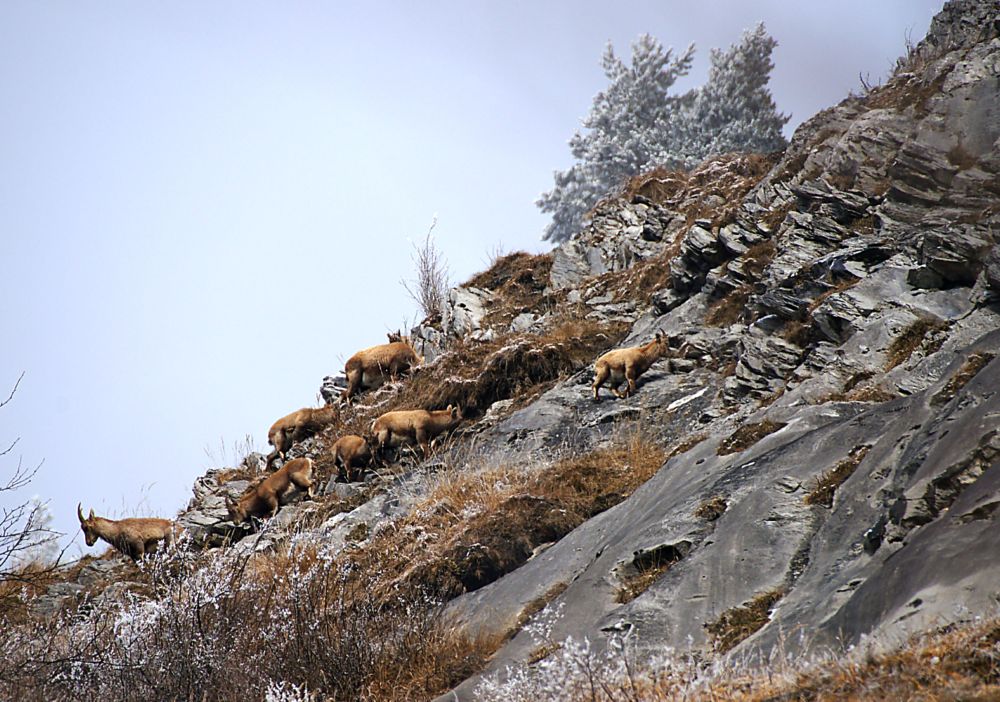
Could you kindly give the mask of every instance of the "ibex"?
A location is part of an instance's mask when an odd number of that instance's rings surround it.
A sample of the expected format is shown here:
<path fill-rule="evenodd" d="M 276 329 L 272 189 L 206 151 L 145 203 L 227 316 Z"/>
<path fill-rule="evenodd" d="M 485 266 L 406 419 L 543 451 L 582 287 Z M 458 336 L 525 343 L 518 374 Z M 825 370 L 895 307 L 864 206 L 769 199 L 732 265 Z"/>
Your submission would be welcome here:
<path fill-rule="evenodd" d="M 87 519 L 83 517 L 82 504 L 78 504 L 78 515 L 87 545 L 92 547 L 100 538 L 123 554 L 137 561 L 147 553 L 153 553 L 161 541 L 171 544 L 180 528 L 170 520 L 157 518 L 130 518 L 115 520 L 95 516 L 92 508 Z"/>
<path fill-rule="evenodd" d="M 385 413 L 372 422 L 371 429 L 375 444 L 380 452 L 386 447 L 396 447 L 405 444 L 417 444 L 422 448 L 425 459 L 430 456 L 430 442 L 439 435 L 454 428 L 463 420 L 461 409 L 450 405 L 444 410 L 404 410 Z"/>
<path fill-rule="evenodd" d="M 601 355 L 595 363 L 595 376 L 592 386 L 595 400 L 599 399 L 599 390 L 604 383 L 610 380 L 610 389 L 619 398 L 627 397 L 636 392 L 636 381 L 653 363 L 667 355 L 670 350 L 668 338 L 658 331 L 652 341 L 644 345 L 613 350 Z M 623 394 L 617 388 L 626 380 L 628 386 Z"/>
<path fill-rule="evenodd" d="M 345 365 L 345 371 L 348 381 L 348 386 L 341 395 L 344 401 L 350 402 L 351 398 L 363 390 L 380 387 L 388 377 L 395 382 L 398 378 L 399 374 L 423 363 L 424 359 L 417 354 L 411 342 L 398 332 L 388 334 L 390 343 L 372 347 L 359 351 L 349 358 Z"/>
<path fill-rule="evenodd" d="M 296 442 L 314 435 L 330 424 L 336 421 L 340 413 L 336 406 L 331 405 L 317 409 L 304 408 L 287 415 L 276 421 L 271 427 L 268 433 L 268 441 L 275 449 L 267 456 L 266 465 L 267 469 L 271 468 L 274 460 L 280 456 L 283 460 L 287 450 Z"/>
<path fill-rule="evenodd" d="M 292 485 L 305 492 L 311 500 L 313 496 L 312 484 L 313 461 L 308 458 L 297 458 L 289 461 L 236 501 L 226 495 L 225 501 L 230 520 L 238 526 L 252 517 L 274 516 L 279 509 L 280 499 L 290 491 Z"/>
<path fill-rule="evenodd" d="M 345 480 L 350 481 L 355 475 L 359 475 L 361 471 L 355 474 L 353 468 L 362 468 L 369 463 L 372 456 L 369 445 L 364 438 L 356 435 L 345 435 L 336 441 L 331 450 L 334 464 L 338 465 L 339 473 Z"/>

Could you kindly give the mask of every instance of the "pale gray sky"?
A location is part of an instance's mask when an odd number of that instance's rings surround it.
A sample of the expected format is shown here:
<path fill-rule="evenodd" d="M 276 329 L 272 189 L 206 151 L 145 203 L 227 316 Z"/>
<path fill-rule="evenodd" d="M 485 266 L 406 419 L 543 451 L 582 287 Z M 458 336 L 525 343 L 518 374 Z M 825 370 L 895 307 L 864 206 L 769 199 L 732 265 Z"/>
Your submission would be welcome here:
<path fill-rule="evenodd" d="M 780 110 L 793 114 L 789 129 L 859 87 L 858 73 L 883 77 L 909 36 L 921 38 L 941 0 L 846 0 L 837 3 L 628 1 L 620 2 L 252 2 L 90 3 L 22 0 L 0 4 L 0 234 L 4 261 L 0 281 L 0 388 L 9 389 L 22 370 L 28 372 L 14 401 L 0 411 L 0 444 L 21 436 L 18 450 L 27 463 L 46 462 L 28 492 L 50 499 L 57 528 L 76 534 L 75 502 L 115 516 L 132 513 L 172 515 L 188 501 L 192 480 L 212 464 L 204 448 L 231 447 L 249 433 L 263 447 L 270 422 L 293 409 L 315 404 L 320 379 L 341 369 L 346 357 L 414 317 L 414 307 L 397 281 L 411 272 L 410 239 L 421 237 L 436 212 L 438 240 L 459 282 L 481 268 L 491 248 L 545 250 L 539 239 L 545 221 L 532 202 L 570 162 L 566 142 L 605 82 L 598 61 L 608 39 L 624 57 L 639 33 L 651 33 L 668 46 L 698 45 L 694 74 L 679 89 L 703 81 L 710 47 L 729 47 L 746 27 L 762 20 L 779 42 L 771 87 Z M 17 460 L 0 459 L 0 474 L 9 474 Z"/>

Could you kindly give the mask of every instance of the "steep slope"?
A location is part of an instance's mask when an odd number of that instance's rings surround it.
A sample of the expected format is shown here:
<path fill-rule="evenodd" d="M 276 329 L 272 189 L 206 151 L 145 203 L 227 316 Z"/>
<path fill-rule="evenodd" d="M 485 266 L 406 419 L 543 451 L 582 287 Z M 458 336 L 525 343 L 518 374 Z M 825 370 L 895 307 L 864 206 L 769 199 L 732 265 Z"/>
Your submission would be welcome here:
<path fill-rule="evenodd" d="M 1000 14 L 992 3 L 949 2 L 928 33 L 887 85 L 820 114 L 797 131 L 789 150 L 725 221 L 689 221 L 686 212 L 667 211 L 640 194 L 599 209 L 590 228 L 556 252 L 551 285 L 594 291 L 593 275 L 626 268 L 636 259 L 669 255 L 669 286 L 652 295 L 653 310 L 638 317 L 626 342 L 647 338 L 656 329 L 679 333 L 702 354 L 688 373 L 650 376 L 636 396 L 613 407 L 674 441 L 695 434 L 706 439 L 670 461 L 632 497 L 582 526 L 514 573 L 451 604 L 451 612 L 463 624 L 489 630 L 513 626 L 530 604 L 557 588 L 561 616 L 549 635 L 599 641 L 628 630 L 643 648 L 747 648 L 848 646 L 862 638 L 896 644 L 909 632 L 991 611 L 997 596 L 996 484 L 998 343 L 996 238 L 1000 189 Z M 579 427 L 600 426 L 610 409 L 587 401 L 583 374 L 552 390 L 493 430 L 493 445 L 528 451 L 556 445 Z M 523 631 L 493 660 L 493 670 L 530 658 L 540 644 Z M 628 578 L 655 562 L 663 574 L 631 602 L 619 603 Z M 779 429 L 741 450 L 726 448 L 727 439 L 753 427 Z M 763 617 L 733 638 L 731 622 L 764 600 Z M 828 505 L 808 497 L 819 485 L 842 480 Z M 699 516 L 699 507 L 716 501 L 726 510 L 712 521 Z M 668 179 L 656 175 L 632 188 L 667 186 Z"/>
<path fill-rule="evenodd" d="M 541 659 L 569 636 L 600 648 L 625 635 L 641 652 L 682 651 L 702 660 L 836 649 L 861 642 L 892 647 L 909 633 L 993 612 L 997 598 L 997 476 L 1000 358 L 1000 10 L 994 2 L 951 0 L 884 86 L 844 101 L 801 126 L 783 155 L 717 157 L 689 173 L 657 171 L 635 179 L 596 207 L 585 230 L 549 255 L 511 254 L 451 293 L 445 317 L 423 321 L 411 334 L 428 363 L 411 377 L 363 396 L 326 431 L 293 447 L 289 457 L 312 456 L 324 483 L 317 502 L 293 497 L 263 531 L 228 523 L 224 502 L 262 477 L 263 457 L 251 454 L 240 466 L 211 471 L 196 482 L 192 502 L 179 517 L 202 552 L 187 565 L 198 578 L 212 580 L 226 558 L 268 574 L 312 548 L 349 584 L 360 573 L 367 611 L 381 616 L 400 595 L 429 594 L 443 602 L 447 623 L 481 649 L 419 689 L 439 692 L 467 677 L 446 699 L 474 699 L 482 677 Z M 351 485 L 336 480 L 328 448 L 343 432 L 363 433 L 374 417 L 393 408 L 462 406 L 468 419 L 427 462 L 406 458 Z M 127 566 L 99 560 L 33 603 L 35 613 L 47 616 L 80 600 L 83 610 L 157 588 Z M 609 348 L 646 342 L 659 330 L 671 339 L 672 353 L 640 378 L 638 393 L 627 399 L 591 399 L 592 361 Z M 273 665 L 265 675 L 315 681 L 299 668 Z M 324 378 L 321 395 L 334 402 L 344 378 Z M 547 642 L 524 627 L 546 619 Z M 244 639 L 258 652 L 274 645 L 251 634 Z M 283 633 L 284 603 L 269 615 Z"/>

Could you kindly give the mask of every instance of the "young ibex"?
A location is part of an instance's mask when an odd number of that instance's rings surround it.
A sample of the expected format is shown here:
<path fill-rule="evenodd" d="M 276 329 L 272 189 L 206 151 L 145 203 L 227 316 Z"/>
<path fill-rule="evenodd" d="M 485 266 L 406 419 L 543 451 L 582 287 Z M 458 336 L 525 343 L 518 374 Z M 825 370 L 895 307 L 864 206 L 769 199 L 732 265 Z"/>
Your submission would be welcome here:
<path fill-rule="evenodd" d="M 668 338 L 658 331 L 653 341 L 640 346 L 612 350 L 599 357 L 595 363 L 595 376 L 592 386 L 595 401 L 599 398 L 599 388 L 610 379 L 610 389 L 619 398 L 627 397 L 636 392 L 636 380 L 649 369 L 652 364 L 667 355 L 670 350 Z M 617 388 L 626 380 L 628 386 L 623 394 Z"/>
<path fill-rule="evenodd" d="M 310 458 L 297 458 L 289 461 L 276 471 L 267 477 L 237 501 L 226 495 L 225 501 L 230 520 L 238 526 L 252 517 L 274 516 L 279 509 L 280 499 L 288 493 L 293 485 L 306 493 L 309 498 L 313 498 L 312 482 L 313 464 Z"/>
<path fill-rule="evenodd" d="M 371 429 L 375 445 L 380 453 L 387 447 L 396 447 L 406 444 L 417 444 L 422 448 L 425 459 L 430 456 L 430 442 L 439 435 L 454 428 L 463 420 L 461 409 L 450 405 L 444 410 L 404 410 L 385 413 L 372 422 Z"/>
<path fill-rule="evenodd" d="M 364 438 L 356 435 L 345 435 L 336 441 L 331 450 L 334 464 L 338 466 L 339 475 L 349 482 L 354 477 L 360 477 L 364 467 L 369 463 L 372 456 L 369 445 Z M 355 468 L 359 469 L 356 473 Z"/>
<path fill-rule="evenodd" d="M 157 518 L 130 518 L 115 520 L 95 516 L 92 508 L 87 519 L 83 517 L 82 505 L 78 503 L 78 515 L 87 545 L 92 547 L 99 538 L 108 543 L 121 553 L 137 561 L 147 553 L 153 553 L 161 541 L 171 544 L 180 528 L 170 520 Z"/>
<path fill-rule="evenodd" d="M 410 341 L 397 332 L 388 334 L 390 343 L 371 347 L 357 352 L 345 363 L 345 371 L 348 381 L 348 386 L 341 395 L 344 401 L 350 402 L 351 398 L 363 390 L 378 388 L 389 378 L 394 382 L 398 379 L 399 374 L 423 363 L 424 359 L 417 354 Z"/>
<path fill-rule="evenodd" d="M 275 449 L 267 456 L 266 465 L 268 470 L 272 467 L 273 463 L 279 456 L 284 459 L 286 451 L 296 442 L 309 437 L 321 431 L 330 424 L 336 421 L 340 413 L 336 406 L 330 405 L 318 409 L 304 408 L 289 414 L 276 421 L 271 427 L 268 433 L 268 441 Z"/>

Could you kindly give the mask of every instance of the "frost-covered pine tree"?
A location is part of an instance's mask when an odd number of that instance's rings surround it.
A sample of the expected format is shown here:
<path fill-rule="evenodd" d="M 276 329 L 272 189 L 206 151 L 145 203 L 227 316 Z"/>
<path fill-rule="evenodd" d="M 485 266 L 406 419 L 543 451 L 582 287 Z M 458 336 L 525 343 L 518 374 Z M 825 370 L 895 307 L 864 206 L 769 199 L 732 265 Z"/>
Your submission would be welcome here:
<path fill-rule="evenodd" d="M 675 81 L 689 72 L 693 59 L 693 45 L 677 57 L 649 35 L 643 35 L 632 47 L 632 67 L 624 65 L 608 44 L 602 64 L 611 85 L 596 96 L 590 113 L 582 123 L 586 132 L 577 132 L 570 141 L 571 152 L 578 162 L 568 170 L 555 173 L 555 187 L 536 202 L 542 211 L 552 213 L 552 220 L 542 238 L 558 242 L 569 238 L 580 229 L 584 214 L 626 178 L 656 166 L 691 168 L 709 155 L 733 151 L 766 152 L 782 149 L 786 144 L 780 130 L 789 118 L 777 112 L 767 85 L 773 65 L 770 57 L 776 43 L 759 24 L 727 51 L 712 50 L 709 80 L 703 87 L 677 96 L 668 93 Z"/>
<path fill-rule="evenodd" d="M 590 113 L 583 121 L 584 132 L 575 133 L 569 143 L 572 155 L 578 160 L 569 170 L 555 173 L 555 189 L 541 195 L 536 203 L 543 212 L 552 212 L 553 218 L 543 238 L 555 241 L 565 240 L 578 230 L 583 216 L 597 201 L 624 178 L 636 173 L 660 151 L 659 125 L 689 97 L 669 96 L 668 91 L 677 79 L 689 71 L 693 58 L 693 45 L 677 57 L 650 35 L 642 35 L 632 46 L 631 67 L 619 59 L 609 42 L 602 60 L 603 69 L 610 83 L 609 87 L 596 95 Z"/>
<path fill-rule="evenodd" d="M 682 152 L 685 167 L 692 167 L 710 155 L 736 151 L 759 153 L 767 153 L 783 149 L 788 145 L 781 131 L 790 117 L 778 112 L 767 85 L 773 65 L 771 55 L 777 43 L 766 31 L 762 23 L 744 32 L 739 42 L 726 51 L 711 50 L 711 67 L 706 84 L 696 91 L 682 131 L 686 143 L 670 152 Z"/>

